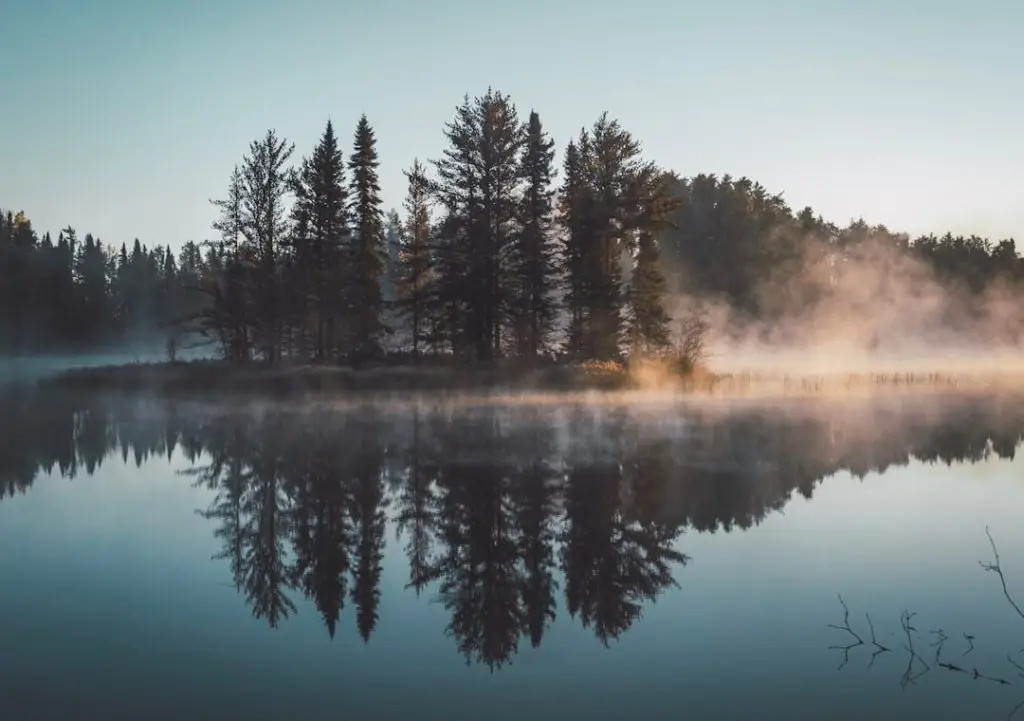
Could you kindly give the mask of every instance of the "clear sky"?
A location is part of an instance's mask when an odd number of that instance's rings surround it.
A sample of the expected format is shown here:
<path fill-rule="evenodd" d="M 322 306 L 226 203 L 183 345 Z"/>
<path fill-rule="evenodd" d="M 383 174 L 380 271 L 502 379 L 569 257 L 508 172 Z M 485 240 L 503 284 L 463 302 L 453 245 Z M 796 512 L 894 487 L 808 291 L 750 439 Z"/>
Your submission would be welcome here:
<path fill-rule="evenodd" d="M 231 169 L 253 139 L 272 126 L 296 145 L 296 156 L 310 152 L 329 116 L 347 142 L 364 111 L 377 132 L 385 203 L 397 206 L 405 190 L 401 170 L 414 159 L 437 157 L 444 143 L 440 132 L 464 93 L 481 94 L 491 85 L 513 97 L 524 116 L 534 107 L 560 145 L 606 109 L 641 140 L 649 157 L 685 175 L 708 172 L 750 176 L 784 195 L 794 209 L 808 204 L 838 223 L 858 216 L 912 233 L 949 230 L 1024 239 L 1024 45 L 1024 1 L 1012 0 L 573 0 L 489 2 L 394 0 L 0 0 L 0 82 L 0 206 L 25 210 L 41 231 L 71 225 L 115 245 L 138 237 L 149 246 L 209 238 L 214 209 L 207 200 L 222 195 Z"/>

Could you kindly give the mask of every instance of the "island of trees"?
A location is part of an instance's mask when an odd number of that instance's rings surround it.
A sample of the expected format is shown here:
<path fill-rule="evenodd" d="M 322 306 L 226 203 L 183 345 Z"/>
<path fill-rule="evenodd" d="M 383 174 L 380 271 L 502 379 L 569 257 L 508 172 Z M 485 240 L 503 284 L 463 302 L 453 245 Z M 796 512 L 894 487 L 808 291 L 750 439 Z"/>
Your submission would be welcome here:
<path fill-rule="evenodd" d="M 770 329 L 818 307 L 863 314 L 846 289 L 863 283 L 865 266 L 878 272 L 869 293 L 874 299 L 892 292 L 893 265 L 912 262 L 955 298 L 956 312 L 947 304 L 927 308 L 938 325 L 982 328 L 987 340 L 1016 344 L 1022 339 L 1021 291 L 1024 287 L 1024 265 L 1011 238 L 994 242 L 976 236 L 910 237 L 858 221 L 841 228 L 807 208 L 795 213 L 782 198 L 749 179 L 715 175 L 679 176 L 643 156 L 640 141 L 606 113 L 566 143 L 557 169 L 555 147 L 536 111 L 523 116 L 508 96 L 491 89 L 482 96 L 464 99 L 442 131 L 448 145 L 437 160 L 410 162 L 402 212 L 383 209 L 378 178 L 377 138 L 366 116 L 359 119 L 347 153 L 331 121 L 308 157 L 295 158 L 294 145 L 271 130 L 251 143 L 215 204 L 214 239 L 185 242 L 178 252 L 139 241 L 108 243 L 70 227 L 39 235 L 26 213 L 0 213 L 0 353 L 18 356 L 132 347 L 160 342 L 172 358 L 183 348 L 206 342 L 230 363 L 363 365 L 386 357 L 413 364 L 441 358 L 478 365 L 512 357 L 528 365 L 559 358 L 574 362 L 668 355 L 692 364 L 706 325 L 692 300 L 712 298 L 728 305 L 734 316 Z M 999 296 L 999 323 L 979 322 Z"/>

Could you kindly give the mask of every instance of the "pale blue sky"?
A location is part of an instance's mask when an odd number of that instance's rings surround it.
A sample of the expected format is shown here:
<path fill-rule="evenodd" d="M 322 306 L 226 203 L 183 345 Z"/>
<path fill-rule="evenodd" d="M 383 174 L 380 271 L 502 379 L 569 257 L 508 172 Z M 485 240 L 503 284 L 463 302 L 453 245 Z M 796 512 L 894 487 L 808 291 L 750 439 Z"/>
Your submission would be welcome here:
<path fill-rule="evenodd" d="M 366 112 L 378 135 L 385 203 L 397 206 L 405 190 L 401 171 L 414 157 L 437 158 L 443 144 L 441 129 L 464 93 L 481 94 L 490 85 L 512 95 L 524 116 L 535 107 L 560 146 L 606 108 L 643 141 L 648 156 L 683 174 L 732 172 L 759 180 L 798 208 L 808 204 L 837 222 L 856 216 L 915 233 L 947 230 L 1024 238 L 1024 42 L 1024 3 L 1019 0 L 629 0 L 522 0 L 505 3 L 309 0 L 0 0 L 3 40 L 0 46 L 0 206 L 25 210 L 41 230 L 71 225 L 117 244 L 137 237 L 150 245 L 213 237 L 208 199 L 222 196 L 230 170 L 252 140 L 271 126 L 296 143 L 296 155 L 308 153 L 330 116 L 348 144 L 360 114 Z"/>

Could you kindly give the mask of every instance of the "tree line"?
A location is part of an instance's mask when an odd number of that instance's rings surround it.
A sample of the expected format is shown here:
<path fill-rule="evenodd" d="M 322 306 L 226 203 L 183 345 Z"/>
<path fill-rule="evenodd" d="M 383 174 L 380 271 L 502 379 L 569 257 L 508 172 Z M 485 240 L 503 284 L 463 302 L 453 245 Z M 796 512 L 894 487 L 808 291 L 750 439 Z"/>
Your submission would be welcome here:
<path fill-rule="evenodd" d="M 207 339 L 231 362 L 362 362 L 390 354 L 418 359 L 428 355 L 488 362 L 504 356 L 532 360 L 553 356 L 607 360 L 669 350 L 691 312 L 672 300 L 675 294 L 722 300 L 745 318 L 771 323 L 842 296 L 842 276 L 873 262 L 880 272 L 896 257 L 917 260 L 963 304 L 997 287 L 1015 300 L 1024 287 L 1024 265 L 1011 238 L 994 243 L 976 236 L 910 237 L 858 221 L 841 228 L 807 208 L 795 213 L 779 195 L 746 178 L 706 175 L 685 178 L 644 158 L 639 140 L 606 113 L 567 142 L 558 168 L 554 143 L 534 110 L 524 120 L 510 97 L 490 88 L 483 96 L 464 98 L 442 130 L 447 144 L 438 159 L 409 165 L 402 209 L 385 212 L 380 195 L 376 134 L 365 116 L 358 121 L 346 159 L 331 121 L 310 154 L 293 162 L 295 146 L 272 129 L 250 144 L 216 205 L 215 239 L 186 243 L 179 253 L 140 244 L 113 246 L 67 227 L 56 236 L 38 235 L 24 213 L 0 215 L 0 348 L 10 353 L 73 350 L 145 340 Z"/>

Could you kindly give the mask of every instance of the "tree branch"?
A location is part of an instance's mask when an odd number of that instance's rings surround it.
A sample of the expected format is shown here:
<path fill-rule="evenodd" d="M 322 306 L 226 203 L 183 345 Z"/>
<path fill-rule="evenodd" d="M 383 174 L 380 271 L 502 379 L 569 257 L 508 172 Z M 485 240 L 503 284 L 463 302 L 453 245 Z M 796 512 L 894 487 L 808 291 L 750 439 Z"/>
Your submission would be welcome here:
<path fill-rule="evenodd" d="M 1001 583 L 1003 592 L 1006 598 L 1020 618 L 1024 620 L 1024 612 L 1013 598 L 1008 589 L 1005 576 L 1001 568 L 999 555 L 997 547 L 988 527 L 986 526 L 986 533 L 991 545 L 995 561 L 994 563 L 989 564 L 979 561 L 979 563 L 984 570 L 994 572 L 999 576 Z"/>

